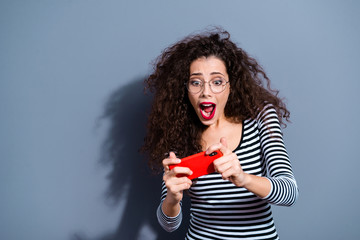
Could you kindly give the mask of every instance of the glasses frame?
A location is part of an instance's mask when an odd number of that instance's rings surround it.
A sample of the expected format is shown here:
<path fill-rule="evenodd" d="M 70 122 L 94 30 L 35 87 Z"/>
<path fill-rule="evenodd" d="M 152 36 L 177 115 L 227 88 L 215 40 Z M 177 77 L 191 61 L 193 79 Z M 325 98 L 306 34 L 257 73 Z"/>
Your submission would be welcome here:
<path fill-rule="evenodd" d="M 214 92 L 210 83 L 212 81 L 200 81 L 203 83 L 200 89 L 198 90 L 200 91 L 194 92 L 190 91 L 189 88 L 188 83 L 189 85 L 189 81 L 188 81 L 184 83 L 185 86 L 188 91 L 189 92 L 193 94 L 196 94 L 204 90 L 205 85 L 206 83 L 208 84 L 210 89 L 212 93 L 217 94 L 221 93 L 225 90 L 227 85 L 229 82 L 230 81 L 226 81 L 224 85 L 221 85 L 225 87 L 224 88 L 222 91 L 218 92 Z"/>

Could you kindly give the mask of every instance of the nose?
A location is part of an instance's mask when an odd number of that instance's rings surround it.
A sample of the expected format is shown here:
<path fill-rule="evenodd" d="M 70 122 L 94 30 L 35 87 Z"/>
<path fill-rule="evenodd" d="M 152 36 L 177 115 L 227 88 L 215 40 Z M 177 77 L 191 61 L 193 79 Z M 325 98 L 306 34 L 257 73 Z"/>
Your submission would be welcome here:
<path fill-rule="evenodd" d="M 201 90 L 202 95 L 206 96 L 211 94 L 212 91 L 211 91 L 209 82 L 204 82 L 204 85 L 202 91 Z"/>

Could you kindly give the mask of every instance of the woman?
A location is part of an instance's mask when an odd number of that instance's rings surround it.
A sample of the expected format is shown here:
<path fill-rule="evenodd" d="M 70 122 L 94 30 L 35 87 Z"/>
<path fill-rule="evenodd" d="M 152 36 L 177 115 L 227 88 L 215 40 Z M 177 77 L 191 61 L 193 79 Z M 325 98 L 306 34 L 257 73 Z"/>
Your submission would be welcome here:
<path fill-rule="evenodd" d="M 282 100 L 277 96 L 278 92 L 270 89 L 270 81 L 258 63 L 230 40 L 230 35 L 227 31 L 217 30 L 212 32 L 189 36 L 165 50 L 156 62 L 154 71 L 146 81 L 148 88 L 155 92 L 153 105 L 149 118 L 148 133 L 145 139 L 144 151 L 149 152 L 151 167 L 164 170 L 161 202 L 157 211 L 159 223 L 166 231 L 174 231 L 180 226 L 182 217 L 181 202 L 185 190 L 191 198 L 191 217 L 186 239 L 279 239 L 273 220 L 270 204 L 290 206 L 294 204 L 298 195 L 297 186 L 283 141 L 280 125 L 285 125 L 284 121 L 289 119 L 290 114 Z M 176 167 L 171 170 L 168 166 L 182 162 L 179 159 L 204 150 L 208 154 L 219 149 L 224 155 L 213 162 L 215 173 L 202 176 L 193 181 L 186 177 L 192 174 L 190 168 Z M 262 86 L 265 81 L 267 87 Z"/>

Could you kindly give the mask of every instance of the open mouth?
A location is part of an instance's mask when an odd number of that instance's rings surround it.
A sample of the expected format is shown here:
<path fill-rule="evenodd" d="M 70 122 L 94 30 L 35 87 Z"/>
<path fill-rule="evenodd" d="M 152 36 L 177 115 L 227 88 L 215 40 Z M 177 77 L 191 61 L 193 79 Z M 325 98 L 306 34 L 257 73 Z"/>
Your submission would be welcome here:
<path fill-rule="evenodd" d="M 213 118 L 215 113 L 216 108 L 216 104 L 209 102 L 203 102 L 201 103 L 200 104 L 200 112 L 203 118 L 207 120 L 209 120 Z"/>

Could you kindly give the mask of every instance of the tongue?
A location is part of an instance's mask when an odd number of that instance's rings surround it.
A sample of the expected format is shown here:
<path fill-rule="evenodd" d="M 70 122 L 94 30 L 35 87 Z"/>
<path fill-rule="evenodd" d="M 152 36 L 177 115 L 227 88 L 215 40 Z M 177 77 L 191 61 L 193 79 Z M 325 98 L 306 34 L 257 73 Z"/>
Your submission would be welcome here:
<path fill-rule="evenodd" d="M 207 113 L 212 112 L 214 108 L 213 106 L 208 106 L 210 107 L 204 107 L 203 110 Z"/>

